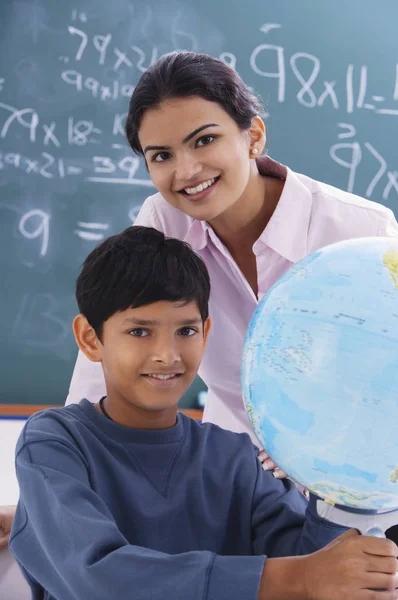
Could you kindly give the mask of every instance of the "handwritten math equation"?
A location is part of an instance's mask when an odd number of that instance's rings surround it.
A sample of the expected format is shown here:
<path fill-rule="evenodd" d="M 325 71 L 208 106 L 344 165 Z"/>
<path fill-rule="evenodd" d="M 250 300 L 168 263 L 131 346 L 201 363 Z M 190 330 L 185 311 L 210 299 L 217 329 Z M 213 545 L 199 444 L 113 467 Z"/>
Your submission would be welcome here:
<path fill-rule="evenodd" d="M 140 164 L 140 159 L 129 152 L 126 142 L 122 143 L 115 140 L 117 136 L 123 135 L 122 122 L 126 115 L 117 113 L 113 116 L 110 133 L 115 139 L 111 144 L 111 148 L 119 151 L 124 149 L 126 154 L 121 158 L 116 158 L 95 152 L 90 157 L 89 161 L 70 158 L 61 155 L 58 151 L 62 145 L 71 147 L 98 146 L 102 149 L 101 138 L 103 131 L 90 120 L 78 120 L 69 116 L 66 121 L 46 123 L 34 108 L 20 108 L 0 102 L 0 138 L 6 141 L 12 137 L 14 128 L 26 130 L 27 141 L 31 143 L 26 153 L 11 151 L 0 152 L 0 170 L 7 168 L 13 168 L 27 175 L 35 174 L 46 179 L 63 179 L 68 176 L 82 176 L 85 181 L 120 184 L 131 184 L 152 187 L 150 179 L 140 179 L 135 176 Z M 42 145 L 42 151 L 37 153 L 37 145 Z M 35 153 L 34 158 L 29 152 L 29 148 Z"/>
<path fill-rule="evenodd" d="M 38 257 L 44 257 L 48 254 L 51 220 L 51 213 L 38 208 L 36 208 L 25 212 L 21 215 L 17 215 L 17 228 L 20 235 L 27 240 L 37 240 L 37 248 L 36 252 Z M 109 223 L 95 222 L 77 221 L 72 233 L 82 240 L 93 242 L 99 242 L 109 235 Z M 129 223 L 134 223 L 140 208 L 139 206 L 133 206 L 128 213 L 127 218 Z M 27 266 L 33 266 L 33 262 L 25 264 Z M 13 207 L 14 212 L 19 212 Z"/>

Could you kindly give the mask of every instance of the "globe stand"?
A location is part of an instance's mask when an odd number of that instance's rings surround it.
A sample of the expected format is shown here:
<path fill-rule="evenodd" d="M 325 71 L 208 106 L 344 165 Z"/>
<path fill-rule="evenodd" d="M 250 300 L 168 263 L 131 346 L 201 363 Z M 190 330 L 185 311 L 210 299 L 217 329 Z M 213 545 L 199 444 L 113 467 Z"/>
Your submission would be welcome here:
<path fill-rule="evenodd" d="M 394 510 L 381 512 L 377 511 L 357 509 L 333 505 L 329 504 L 323 500 L 317 498 L 316 507 L 318 516 L 333 523 L 350 528 L 355 528 L 363 535 L 367 535 L 381 538 L 385 538 L 385 531 L 391 527 L 398 524 L 398 510 Z"/>

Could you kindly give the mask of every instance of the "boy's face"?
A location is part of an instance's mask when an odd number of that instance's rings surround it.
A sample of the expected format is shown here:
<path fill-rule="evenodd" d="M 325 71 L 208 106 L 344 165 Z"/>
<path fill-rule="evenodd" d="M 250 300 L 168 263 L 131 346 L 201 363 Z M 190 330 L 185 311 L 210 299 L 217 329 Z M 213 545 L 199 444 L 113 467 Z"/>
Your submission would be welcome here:
<path fill-rule="evenodd" d="M 203 325 L 199 310 L 195 302 L 185 304 L 161 301 L 137 308 L 131 308 L 113 315 L 103 325 L 102 343 L 95 335 L 95 353 L 90 355 L 78 340 L 79 345 L 90 359 L 101 361 L 105 378 L 107 391 L 106 408 L 112 419 L 121 424 L 141 428 L 164 428 L 174 425 L 178 401 L 193 381 L 195 377 L 203 355 L 210 324 L 209 318 Z M 83 319 L 91 329 L 85 318 L 80 315 L 77 319 Z"/>

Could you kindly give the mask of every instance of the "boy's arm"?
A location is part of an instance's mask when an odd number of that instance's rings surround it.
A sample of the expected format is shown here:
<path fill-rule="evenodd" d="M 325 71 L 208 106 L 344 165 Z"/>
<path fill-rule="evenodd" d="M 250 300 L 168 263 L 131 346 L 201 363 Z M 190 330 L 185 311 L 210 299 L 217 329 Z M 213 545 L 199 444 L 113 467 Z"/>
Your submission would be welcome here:
<path fill-rule="evenodd" d="M 355 530 L 345 530 L 318 517 L 316 511 L 316 498 L 311 496 L 309 504 L 289 480 L 277 480 L 268 472 L 264 472 L 256 460 L 257 476 L 252 505 L 253 550 L 255 554 L 267 555 L 259 590 L 259 600 L 340 600 L 345 597 L 354 600 L 397 600 L 398 592 L 394 589 L 398 584 L 398 547 L 390 540 L 359 536 Z"/>
<path fill-rule="evenodd" d="M 330 523 L 318 517 L 316 513 L 314 497 L 309 502 L 297 489 L 294 483 L 287 479 L 275 479 L 270 472 L 264 472 L 258 460 L 254 462 L 257 475 L 252 502 L 252 514 L 253 548 L 254 553 L 271 557 L 296 556 L 315 552 L 346 531 L 346 528 Z"/>
<path fill-rule="evenodd" d="M 10 549 L 21 566 L 32 588 L 39 590 L 37 582 L 58 600 L 74 600 L 78 598 L 106 598 L 152 600 L 168 598 L 176 600 L 256 600 L 265 558 L 260 556 L 230 557 L 217 556 L 207 551 L 171 555 L 130 544 L 120 531 L 108 507 L 90 486 L 90 476 L 83 456 L 76 447 L 64 441 L 50 440 L 25 442 L 19 449 L 16 460 L 17 475 L 20 487 L 20 498 L 11 534 Z"/>

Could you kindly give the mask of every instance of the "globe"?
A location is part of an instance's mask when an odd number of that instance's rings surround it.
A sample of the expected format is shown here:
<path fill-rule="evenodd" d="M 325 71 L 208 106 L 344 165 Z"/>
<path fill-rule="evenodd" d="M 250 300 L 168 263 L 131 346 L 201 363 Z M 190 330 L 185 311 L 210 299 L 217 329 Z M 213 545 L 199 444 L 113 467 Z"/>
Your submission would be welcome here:
<path fill-rule="evenodd" d="M 311 254 L 288 270 L 261 300 L 252 318 L 245 338 L 242 365 L 242 384 L 245 407 L 254 432 L 265 449 L 275 462 L 291 479 L 329 503 L 369 511 L 391 510 L 398 508 L 398 238 L 361 238 L 331 245 Z"/>

